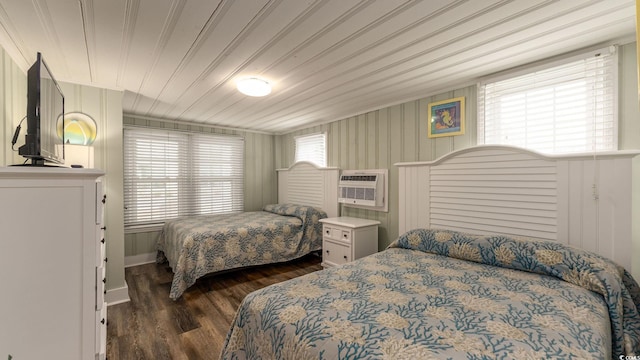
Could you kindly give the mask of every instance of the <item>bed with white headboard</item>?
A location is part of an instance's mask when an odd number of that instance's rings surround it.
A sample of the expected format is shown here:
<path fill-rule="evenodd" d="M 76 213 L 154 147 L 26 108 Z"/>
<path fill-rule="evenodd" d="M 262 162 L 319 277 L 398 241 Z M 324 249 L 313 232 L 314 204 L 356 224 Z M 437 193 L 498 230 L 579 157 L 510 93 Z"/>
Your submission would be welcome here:
<path fill-rule="evenodd" d="M 226 340 L 220 359 L 244 358 L 256 354 L 267 354 L 281 358 L 399 358 L 414 359 L 441 358 L 555 358 L 604 359 L 640 353 L 640 302 L 635 296 L 640 290 L 625 271 L 604 257 L 610 258 L 632 270 L 632 158 L 640 152 L 620 152 L 585 156 L 549 157 L 521 149 L 499 146 L 479 146 L 451 153 L 435 161 L 399 164 L 399 237 L 383 251 L 334 267 L 267 287 L 248 295 L 239 308 Z M 244 339 L 269 339 L 263 342 Z"/>
<path fill-rule="evenodd" d="M 176 299 L 199 278 L 208 274 L 245 267 L 292 260 L 321 249 L 322 245 L 322 225 L 319 220 L 325 216 L 332 217 L 338 216 L 338 185 L 339 170 L 335 168 L 320 168 L 306 162 L 299 162 L 286 169 L 278 169 L 278 203 L 265 205 L 261 211 L 256 211 L 196 216 L 166 221 L 158 240 L 158 262 L 167 261 L 174 273 L 170 294 L 171 299 Z"/>
<path fill-rule="evenodd" d="M 634 241 L 639 236 L 632 231 L 633 159 L 640 151 L 627 151 L 561 156 L 547 156 L 520 148 L 488 145 L 468 148 L 450 153 L 434 161 L 424 162 L 398 163 L 399 173 L 399 234 L 417 228 L 436 228 L 483 234 L 493 233 L 553 240 L 598 253 L 615 261 L 639 277 L 639 269 L 633 265 Z"/>
<path fill-rule="evenodd" d="M 309 162 L 302 161 L 294 163 L 291 167 L 284 169 L 278 169 L 278 203 L 290 203 L 313 206 L 321 209 L 326 212 L 328 217 L 334 217 L 339 216 L 338 189 L 339 169 L 335 168 L 325 168 L 319 167 Z"/>

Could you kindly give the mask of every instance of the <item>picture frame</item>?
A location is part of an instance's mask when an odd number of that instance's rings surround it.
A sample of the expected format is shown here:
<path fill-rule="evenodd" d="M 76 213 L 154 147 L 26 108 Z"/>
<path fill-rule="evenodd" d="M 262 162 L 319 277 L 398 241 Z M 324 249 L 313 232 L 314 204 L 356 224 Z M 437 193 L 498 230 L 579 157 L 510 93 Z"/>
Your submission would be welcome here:
<path fill-rule="evenodd" d="M 458 97 L 449 99 L 428 104 L 428 137 L 432 138 L 448 136 L 452 136 L 464 134 L 465 128 L 465 97 Z"/>

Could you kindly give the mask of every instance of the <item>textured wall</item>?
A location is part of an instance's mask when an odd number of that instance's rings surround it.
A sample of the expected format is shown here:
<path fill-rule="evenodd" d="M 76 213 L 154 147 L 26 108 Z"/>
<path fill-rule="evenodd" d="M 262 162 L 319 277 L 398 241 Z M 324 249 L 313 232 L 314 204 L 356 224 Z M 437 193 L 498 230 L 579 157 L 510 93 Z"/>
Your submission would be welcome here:
<path fill-rule="evenodd" d="M 454 150 L 476 145 L 476 85 L 464 88 L 382 109 L 346 119 L 293 132 L 278 137 L 276 141 L 276 165 L 281 168 L 290 166 L 294 160 L 294 137 L 303 134 L 322 132 L 327 132 L 328 165 L 342 169 L 389 169 L 389 213 L 342 207 L 342 215 L 372 219 L 381 221 L 379 232 L 379 249 L 383 249 L 398 236 L 398 170 L 393 164 L 399 162 L 433 160 Z M 429 103 L 461 96 L 465 97 L 466 106 L 465 110 L 466 130 L 464 135 L 429 139 L 427 135 L 428 116 L 427 111 Z"/>
<path fill-rule="evenodd" d="M 20 69 L 6 52 L 0 46 L 0 108 L 2 112 L 0 114 L 0 145 L 0 165 L 5 166 L 13 164 L 21 163 L 25 160 L 11 149 L 11 140 L 16 127 L 26 114 L 27 92 L 27 78 L 25 73 Z M 24 137 L 26 129 L 26 122 L 24 122 L 16 148 L 24 142 Z"/>
<path fill-rule="evenodd" d="M 119 91 L 60 82 L 60 85 L 65 96 L 65 112 L 80 112 L 90 115 L 97 123 L 97 135 L 94 144 L 94 167 L 105 172 L 103 182 L 107 196 L 105 215 L 107 258 L 107 291 L 125 288 L 124 266 L 123 189 L 122 138 L 122 97 L 123 93 Z"/>
<path fill-rule="evenodd" d="M 452 151 L 476 145 L 476 111 L 477 95 L 476 86 L 467 87 L 367 113 L 362 115 L 300 130 L 276 137 L 276 166 L 281 167 L 288 167 L 294 162 L 294 137 L 302 134 L 326 132 L 328 141 L 328 166 L 334 166 L 343 169 L 389 168 L 390 180 L 389 195 L 390 205 L 388 213 L 342 207 L 342 215 L 367 218 L 381 221 L 379 241 L 379 249 L 383 249 L 398 236 L 398 170 L 393 164 L 398 162 L 434 160 Z M 636 43 L 620 46 L 619 89 L 619 149 L 640 149 L 640 114 L 638 106 Z M 466 131 L 464 135 L 431 139 L 427 138 L 427 109 L 428 103 L 464 95 L 466 103 Z M 640 216 L 640 181 L 635 181 L 634 216 Z M 640 254 L 640 221 L 636 221 L 635 242 L 637 246 L 636 254 Z M 640 157 L 636 157 L 637 164 L 635 178 L 640 178 Z"/>
<path fill-rule="evenodd" d="M 640 116 L 638 96 L 638 68 L 636 43 L 631 43 L 620 47 L 620 64 L 619 69 L 620 73 L 619 92 L 620 105 L 619 112 L 620 119 L 619 126 L 619 149 L 640 149 Z M 640 155 L 634 158 L 633 176 L 634 178 L 633 187 L 632 198 L 633 240 L 633 254 L 632 258 L 634 262 L 633 267 L 640 270 L 640 179 Z"/>

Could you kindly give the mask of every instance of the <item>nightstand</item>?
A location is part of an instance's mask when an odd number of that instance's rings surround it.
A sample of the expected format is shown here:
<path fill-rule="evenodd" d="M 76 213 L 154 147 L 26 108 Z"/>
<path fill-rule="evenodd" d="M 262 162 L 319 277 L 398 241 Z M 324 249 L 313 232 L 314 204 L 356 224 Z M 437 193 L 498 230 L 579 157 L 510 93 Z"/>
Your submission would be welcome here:
<path fill-rule="evenodd" d="M 346 263 L 377 252 L 378 250 L 378 229 L 379 221 L 349 217 L 333 217 L 319 220 L 323 223 L 323 257 L 322 266 L 326 268 L 335 266 Z"/>

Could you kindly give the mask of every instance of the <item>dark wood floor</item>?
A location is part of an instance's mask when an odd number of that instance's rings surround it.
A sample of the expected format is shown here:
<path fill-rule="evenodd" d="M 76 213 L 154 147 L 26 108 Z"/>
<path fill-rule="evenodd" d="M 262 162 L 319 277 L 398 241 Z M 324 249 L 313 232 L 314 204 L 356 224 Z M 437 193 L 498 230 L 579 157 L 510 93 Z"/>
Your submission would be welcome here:
<path fill-rule="evenodd" d="M 321 269 L 321 257 L 309 255 L 300 259 L 282 264 L 268 265 L 208 276 L 199 280 L 196 284 L 187 290 L 179 300 L 173 301 L 168 298 L 172 277 L 171 269 L 166 265 L 150 264 L 127 268 L 125 272 L 125 277 L 129 288 L 130 302 L 108 307 L 108 325 L 107 356 L 108 360 L 129 359 L 147 359 L 151 360 L 170 359 L 218 359 L 225 337 L 237 308 L 244 297 L 249 293 L 260 288 Z"/>

